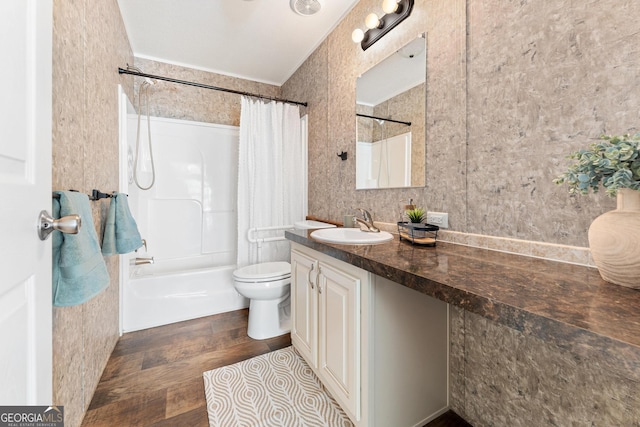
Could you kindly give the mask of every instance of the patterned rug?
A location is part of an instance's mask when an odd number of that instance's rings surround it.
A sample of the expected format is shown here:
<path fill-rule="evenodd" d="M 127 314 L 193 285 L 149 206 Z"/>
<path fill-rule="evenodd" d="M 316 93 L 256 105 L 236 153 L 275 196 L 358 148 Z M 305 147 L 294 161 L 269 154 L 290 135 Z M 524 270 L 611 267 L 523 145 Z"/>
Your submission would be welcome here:
<path fill-rule="evenodd" d="M 298 426 L 326 426 L 353 427 L 352 423 L 333 398 L 324 391 L 319 381 L 311 369 L 291 346 L 283 349 L 266 354 L 235 364 L 208 371 L 203 374 L 205 387 L 209 423 L 211 427 L 245 426 L 249 427 Z"/>

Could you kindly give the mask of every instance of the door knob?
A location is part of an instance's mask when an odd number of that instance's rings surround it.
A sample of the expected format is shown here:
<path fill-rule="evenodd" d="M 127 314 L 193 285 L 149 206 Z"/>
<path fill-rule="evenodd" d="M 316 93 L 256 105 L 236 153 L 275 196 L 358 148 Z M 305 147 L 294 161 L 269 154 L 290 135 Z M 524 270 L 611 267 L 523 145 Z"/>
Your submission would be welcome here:
<path fill-rule="evenodd" d="M 81 217 L 76 214 L 65 216 L 59 219 L 54 219 L 46 210 L 42 210 L 39 216 L 38 227 L 38 235 L 40 239 L 44 241 L 49 237 L 50 233 L 54 230 L 69 234 L 77 234 L 81 227 Z"/>

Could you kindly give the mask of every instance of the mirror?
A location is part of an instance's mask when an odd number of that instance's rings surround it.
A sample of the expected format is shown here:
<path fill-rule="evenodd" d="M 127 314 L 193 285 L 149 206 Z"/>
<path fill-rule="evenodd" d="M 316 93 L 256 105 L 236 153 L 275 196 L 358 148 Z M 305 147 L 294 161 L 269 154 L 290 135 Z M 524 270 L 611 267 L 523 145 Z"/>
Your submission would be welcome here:
<path fill-rule="evenodd" d="M 360 76 L 356 83 L 356 189 L 420 187 L 425 185 L 426 58 L 426 41 L 424 36 L 420 36 Z"/>

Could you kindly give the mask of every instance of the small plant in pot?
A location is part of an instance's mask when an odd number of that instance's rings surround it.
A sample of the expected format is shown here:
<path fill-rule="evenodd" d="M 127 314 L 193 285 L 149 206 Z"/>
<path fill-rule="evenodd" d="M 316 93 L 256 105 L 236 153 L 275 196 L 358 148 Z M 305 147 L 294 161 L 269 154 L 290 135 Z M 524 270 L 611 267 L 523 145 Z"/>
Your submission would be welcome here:
<path fill-rule="evenodd" d="M 600 185 L 604 187 L 608 196 L 617 197 L 617 209 L 603 214 L 594 220 L 589 229 L 589 244 L 593 258 L 604 280 L 617 284 L 633 288 L 640 289 L 640 247 L 637 243 L 640 239 L 640 134 L 633 135 L 603 136 L 599 142 L 593 144 L 587 149 L 579 150 L 570 154 L 569 158 L 576 160 L 565 172 L 553 181 L 557 184 L 568 184 L 570 193 L 587 194 L 591 191 L 598 192 Z"/>
<path fill-rule="evenodd" d="M 414 224 L 418 224 L 422 223 L 426 216 L 424 209 L 420 208 L 413 208 L 415 209 L 406 210 L 405 212 L 410 222 Z"/>
<path fill-rule="evenodd" d="M 423 221 L 426 220 L 426 212 L 421 208 L 415 208 L 404 211 L 409 221 L 408 225 L 411 230 L 411 236 L 417 238 L 421 238 L 425 236 L 425 230 L 414 228 L 422 225 Z"/>

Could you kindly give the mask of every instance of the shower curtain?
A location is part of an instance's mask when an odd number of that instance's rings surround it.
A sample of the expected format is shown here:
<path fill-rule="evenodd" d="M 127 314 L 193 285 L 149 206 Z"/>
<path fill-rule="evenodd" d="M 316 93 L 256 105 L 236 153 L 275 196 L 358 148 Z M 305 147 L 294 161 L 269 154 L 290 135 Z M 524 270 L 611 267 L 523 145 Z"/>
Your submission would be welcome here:
<path fill-rule="evenodd" d="M 298 106 L 273 101 L 269 102 L 243 97 L 241 107 L 237 204 L 238 210 L 238 252 L 237 263 L 239 267 L 259 262 L 284 261 L 289 258 L 289 245 L 287 241 L 256 243 L 249 243 L 247 233 L 250 228 L 292 225 L 296 221 L 303 219 L 306 211 L 303 180 L 306 179 L 303 140 L 301 134 L 301 124 Z M 258 237 L 282 236 L 283 231 L 262 233 Z"/>

